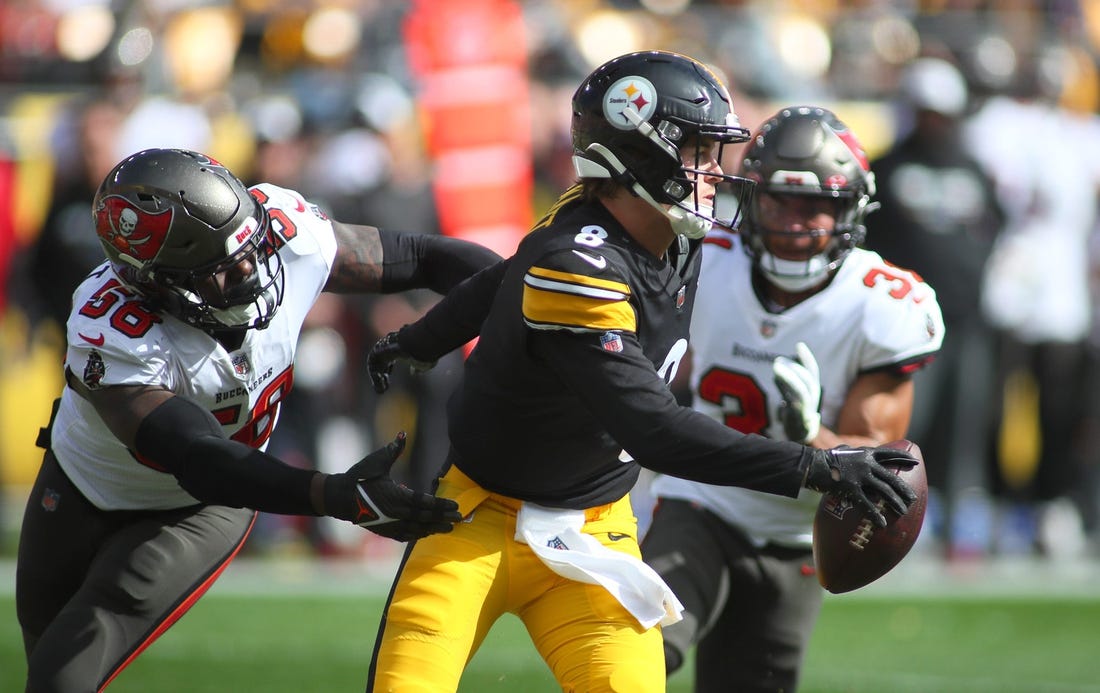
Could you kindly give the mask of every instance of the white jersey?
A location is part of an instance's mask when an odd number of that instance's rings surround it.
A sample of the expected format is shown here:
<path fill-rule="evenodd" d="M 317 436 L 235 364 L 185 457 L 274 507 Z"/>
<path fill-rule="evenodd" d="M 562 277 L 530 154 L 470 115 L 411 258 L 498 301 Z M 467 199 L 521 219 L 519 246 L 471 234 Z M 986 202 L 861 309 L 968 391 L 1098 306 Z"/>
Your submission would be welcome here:
<path fill-rule="evenodd" d="M 130 292 L 123 288 L 108 262 L 99 266 L 76 288 L 67 328 L 68 348 L 64 366 L 91 388 L 115 385 L 149 385 L 162 387 L 192 400 L 212 412 L 227 436 L 263 450 L 277 421 L 280 405 L 293 382 L 293 362 L 301 325 L 327 281 L 337 248 L 331 222 L 297 193 L 265 183 L 251 188 L 253 193 L 272 214 L 271 225 L 277 240 L 286 242 L 278 249 L 286 275 L 283 301 L 266 330 L 248 330 L 240 348 L 230 352 L 208 334 L 169 315 L 151 312 Z M 93 504 L 103 510 L 165 509 L 192 505 L 199 502 L 180 487 L 174 476 L 145 465 L 109 431 L 91 404 L 66 386 L 52 431 L 52 449 L 68 477 Z"/>
<path fill-rule="evenodd" d="M 878 254 L 860 248 L 852 251 L 826 289 L 777 315 L 767 312 L 761 305 L 751 285 L 751 263 L 736 235 L 713 232 L 707 239 L 691 331 L 693 408 L 745 433 L 756 433 L 780 440 L 786 437 L 776 414 L 781 396 L 773 381 L 772 362 L 778 355 L 795 359 L 797 342 L 806 342 L 820 366 L 822 387 L 821 424 L 833 429 L 850 386 L 859 375 L 871 371 L 921 363 L 941 347 L 945 327 L 934 291 L 914 274 L 885 263 Z M 652 495 L 696 501 L 729 523 L 742 528 L 756 544 L 773 543 L 786 546 L 811 546 L 812 522 L 820 494 L 804 488 L 797 500 L 736 487 L 721 487 L 661 475 L 653 481 Z"/>

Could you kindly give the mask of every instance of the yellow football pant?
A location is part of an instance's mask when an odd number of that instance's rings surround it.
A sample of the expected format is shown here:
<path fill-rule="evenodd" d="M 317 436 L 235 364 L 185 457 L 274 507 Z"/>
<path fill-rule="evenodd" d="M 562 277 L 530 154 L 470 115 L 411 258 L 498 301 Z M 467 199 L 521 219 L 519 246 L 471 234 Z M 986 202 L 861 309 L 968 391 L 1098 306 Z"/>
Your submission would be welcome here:
<path fill-rule="evenodd" d="M 417 541 L 398 575 L 378 649 L 372 691 L 402 693 L 456 691 L 462 672 L 497 619 L 508 611 L 522 619 L 536 648 L 565 692 L 589 693 L 612 691 L 639 693 L 665 690 L 663 647 L 659 628 L 644 629 L 604 587 L 567 580 L 548 569 L 527 545 L 514 540 L 519 501 L 484 491 L 453 466 L 441 481 L 437 494 L 456 499 L 468 520 L 457 525 L 452 533 L 434 535 Z M 584 530 L 612 549 L 640 557 L 635 520 L 627 497 L 614 503 L 587 510 Z"/>

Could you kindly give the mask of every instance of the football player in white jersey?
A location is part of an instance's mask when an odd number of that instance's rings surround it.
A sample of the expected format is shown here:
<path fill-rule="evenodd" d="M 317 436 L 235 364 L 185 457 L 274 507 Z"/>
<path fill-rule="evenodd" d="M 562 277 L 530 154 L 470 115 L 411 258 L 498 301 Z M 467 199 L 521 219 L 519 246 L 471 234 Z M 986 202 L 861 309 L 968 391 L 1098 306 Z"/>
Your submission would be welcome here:
<path fill-rule="evenodd" d="M 738 234 L 715 230 L 707 237 L 691 334 L 692 368 L 690 379 L 694 408 L 739 431 L 829 449 L 840 445 L 877 446 L 905 437 L 913 403 L 912 373 L 934 356 L 945 333 L 934 291 L 913 273 L 885 263 L 877 254 L 861 249 L 864 215 L 873 208 L 874 180 L 863 151 L 849 129 L 827 109 L 796 106 L 780 110 L 759 129 L 746 150 L 740 175 L 757 180 L 756 194 Z M 812 563 L 812 520 L 821 494 L 804 488 L 796 499 L 658 475 L 650 488 L 658 500 L 652 524 L 642 546 L 645 560 L 660 574 L 685 606 L 683 621 L 664 628 L 667 672 L 677 671 L 691 646 L 696 644 L 695 691 L 796 691 L 801 662 L 823 598 Z"/>
<path fill-rule="evenodd" d="M 229 170 L 203 154 L 182 150 L 150 149 L 127 157 L 108 174 L 93 200 L 94 226 L 108 258 L 76 288 L 67 327 L 66 386 L 38 443 L 47 451 L 26 509 L 18 553 L 17 606 L 28 663 L 27 691 L 99 691 L 203 594 L 242 547 L 258 511 L 337 517 L 399 541 L 447 531 L 459 517 L 455 503 L 394 484 L 388 471 L 404 446 L 403 434 L 344 473 L 328 475 L 287 465 L 264 451 L 293 380 L 295 347 L 304 319 L 321 291 L 383 293 L 425 287 L 442 292 L 500 257 L 481 246 L 440 236 L 401 233 L 335 222 L 296 192 L 263 183 L 247 189 Z"/>

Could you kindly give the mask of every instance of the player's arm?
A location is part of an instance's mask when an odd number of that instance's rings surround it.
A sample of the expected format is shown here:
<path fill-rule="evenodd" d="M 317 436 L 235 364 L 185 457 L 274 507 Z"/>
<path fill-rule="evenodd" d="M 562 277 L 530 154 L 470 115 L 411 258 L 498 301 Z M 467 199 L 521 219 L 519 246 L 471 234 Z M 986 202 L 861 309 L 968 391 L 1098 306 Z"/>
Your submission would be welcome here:
<path fill-rule="evenodd" d="M 799 492 L 809 452 L 804 446 L 785 441 L 774 441 L 758 436 L 743 434 L 680 404 L 646 357 L 633 332 L 615 333 L 622 345 L 611 351 L 602 347 L 600 333 L 581 334 L 562 331 L 542 331 L 531 335 L 530 344 L 535 356 L 545 361 L 570 390 L 574 392 L 620 445 L 641 465 L 655 471 L 706 483 L 741 486 L 792 497 Z"/>
<path fill-rule="evenodd" d="M 882 371 L 859 375 L 850 388 L 840 411 L 835 431 L 822 426 L 818 435 L 810 444 L 820 448 L 832 448 L 840 445 L 863 446 L 876 446 L 905 438 L 912 414 L 914 397 L 914 386 L 911 376 Z"/>
<path fill-rule="evenodd" d="M 460 517 L 453 501 L 415 492 L 392 481 L 388 471 L 404 447 L 404 437 L 371 454 L 343 474 L 324 474 L 287 465 L 272 455 L 227 438 L 213 415 L 192 401 L 164 389 L 150 386 L 113 386 L 90 390 L 70 373 L 68 383 L 81 396 L 91 402 L 106 425 L 117 438 L 148 465 L 174 475 L 181 487 L 201 502 L 253 509 L 277 514 L 326 515 L 353 522 L 385 536 L 401 540 L 411 540 L 432 533 L 448 531 Z"/>
<path fill-rule="evenodd" d="M 440 235 L 381 230 L 372 226 L 347 224 L 333 221 L 337 246 L 335 258 L 325 290 L 336 293 L 360 292 L 375 293 L 390 293 L 419 288 L 428 288 L 442 294 L 478 271 L 500 260 L 500 256 L 491 250 L 475 243 Z"/>
<path fill-rule="evenodd" d="M 910 454 L 886 448 L 844 447 L 822 450 L 786 441 L 778 441 L 751 434 L 745 435 L 687 407 L 681 406 L 645 356 L 633 333 L 620 334 L 622 349 L 607 351 L 596 334 L 579 335 L 555 331 L 538 334 L 529 341 L 536 356 L 544 360 L 567 386 L 581 397 L 586 409 L 603 424 L 613 438 L 643 466 L 658 472 L 711 484 L 742 487 L 794 497 L 802 486 L 851 500 L 881 528 L 887 521 L 870 497 L 882 498 L 901 515 L 917 496 L 902 479 L 882 465 L 888 461 L 906 467 L 917 463 Z"/>
<path fill-rule="evenodd" d="M 833 430 L 823 429 L 812 444 L 818 447 L 834 447 L 838 445 L 878 445 L 905 438 L 912 415 L 915 393 L 912 375 L 931 362 L 941 347 L 944 332 L 942 315 L 933 290 L 916 276 L 894 267 L 877 267 L 881 271 L 888 271 L 903 277 L 914 288 L 899 300 L 876 285 L 864 307 L 865 313 L 862 355 L 872 365 L 859 373 L 847 392 Z M 815 360 L 806 345 L 800 343 L 799 348 L 810 361 Z M 780 372 L 776 370 L 777 384 L 786 395 L 779 381 Z"/>
<path fill-rule="evenodd" d="M 821 425 L 820 407 L 822 394 L 820 366 L 807 343 L 799 342 L 794 357 L 778 356 L 773 363 L 774 382 L 781 395 L 776 411 L 787 439 L 825 449 L 841 445 L 860 446 L 878 446 L 904 437 L 911 417 L 913 402 L 913 388 L 910 371 L 905 368 L 882 368 L 860 374 L 848 389 L 834 431 Z"/>
<path fill-rule="evenodd" d="M 428 367 L 440 358 L 470 341 L 478 335 L 509 265 L 509 260 L 503 260 L 478 272 L 455 287 L 420 319 L 382 337 L 372 348 L 368 355 L 368 371 L 376 392 L 383 393 L 388 389 L 390 372 L 397 361 L 410 362 L 414 368 Z"/>

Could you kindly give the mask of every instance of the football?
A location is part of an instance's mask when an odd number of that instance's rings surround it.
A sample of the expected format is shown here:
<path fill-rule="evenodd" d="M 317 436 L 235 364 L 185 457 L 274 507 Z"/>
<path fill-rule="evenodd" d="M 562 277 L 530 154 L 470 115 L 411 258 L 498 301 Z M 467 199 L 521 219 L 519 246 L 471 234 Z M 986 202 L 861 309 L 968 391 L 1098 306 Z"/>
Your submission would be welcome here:
<path fill-rule="evenodd" d="M 888 508 L 883 509 L 888 525 L 881 529 L 849 502 L 826 494 L 820 500 L 813 524 L 813 553 L 819 582 L 829 592 L 839 594 L 860 588 L 880 578 L 896 566 L 912 548 L 921 530 L 928 498 L 928 487 L 924 461 L 918 446 L 909 440 L 898 440 L 882 446 L 907 451 L 917 458 L 918 464 L 908 470 L 888 465 L 912 487 L 918 496 L 903 516 Z"/>

